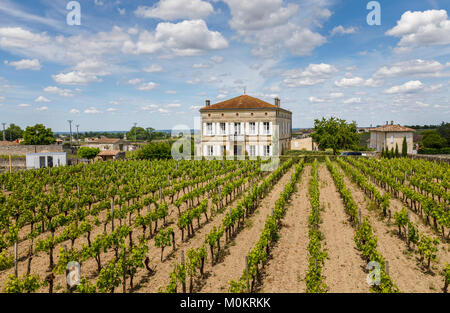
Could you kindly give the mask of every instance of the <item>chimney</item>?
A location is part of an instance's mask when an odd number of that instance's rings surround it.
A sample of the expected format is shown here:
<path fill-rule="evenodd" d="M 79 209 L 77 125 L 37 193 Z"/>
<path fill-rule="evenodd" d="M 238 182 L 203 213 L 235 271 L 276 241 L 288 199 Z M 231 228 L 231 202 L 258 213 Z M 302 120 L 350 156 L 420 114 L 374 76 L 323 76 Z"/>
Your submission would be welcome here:
<path fill-rule="evenodd" d="M 388 125 L 388 121 L 386 121 L 386 125 Z"/>
<path fill-rule="evenodd" d="M 394 122 L 391 120 L 391 124 L 392 126 Z"/>
<path fill-rule="evenodd" d="M 210 100 L 206 100 L 206 106 L 210 106 Z"/>
<path fill-rule="evenodd" d="M 277 96 L 274 100 L 275 100 L 275 106 L 279 108 L 280 108 L 280 100 Z"/>

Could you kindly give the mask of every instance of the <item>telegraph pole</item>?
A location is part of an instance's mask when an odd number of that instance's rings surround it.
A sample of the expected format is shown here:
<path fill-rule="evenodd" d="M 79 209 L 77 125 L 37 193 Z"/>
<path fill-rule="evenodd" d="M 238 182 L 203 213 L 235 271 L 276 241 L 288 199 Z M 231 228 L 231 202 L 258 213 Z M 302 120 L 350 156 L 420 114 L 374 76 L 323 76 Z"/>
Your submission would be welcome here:
<path fill-rule="evenodd" d="M 6 134 L 5 129 L 6 123 L 2 123 L 3 127 L 3 141 L 6 141 Z"/>
<path fill-rule="evenodd" d="M 136 129 L 137 124 L 135 121 L 134 126 L 135 140 L 135 145 L 137 140 Z M 134 148 L 132 151 L 132 158 L 134 158 Z"/>
<path fill-rule="evenodd" d="M 77 131 L 77 140 L 79 144 L 79 126 L 81 125 L 76 125 Z"/>
<path fill-rule="evenodd" d="M 68 120 L 70 127 L 70 146 L 72 149 L 72 122 L 73 122 L 72 120 Z"/>

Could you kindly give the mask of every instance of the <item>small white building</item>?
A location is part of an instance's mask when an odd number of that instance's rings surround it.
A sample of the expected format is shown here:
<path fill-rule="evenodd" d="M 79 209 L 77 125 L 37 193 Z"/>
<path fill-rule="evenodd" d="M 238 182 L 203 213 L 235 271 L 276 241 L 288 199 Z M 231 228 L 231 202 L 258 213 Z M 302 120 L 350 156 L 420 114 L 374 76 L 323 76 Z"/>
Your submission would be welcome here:
<path fill-rule="evenodd" d="M 47 152 L 45 153 L 30 153 L 26 154 L 26 169 L 35 169 L 53 167 L 63 166 L 67 165 L 67 152 Z"/>

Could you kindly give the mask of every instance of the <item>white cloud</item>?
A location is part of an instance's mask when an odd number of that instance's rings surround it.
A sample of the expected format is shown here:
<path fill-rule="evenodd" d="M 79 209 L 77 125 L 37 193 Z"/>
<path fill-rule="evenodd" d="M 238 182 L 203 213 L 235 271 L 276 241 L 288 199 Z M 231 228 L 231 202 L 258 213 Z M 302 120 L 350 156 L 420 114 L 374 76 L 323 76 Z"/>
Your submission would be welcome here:
<path fill-rule="evenodd" d="M 335 92 L 337 93 L 330 93 L 329 97 L 333 99 L 344 97 L 344 93 L 340 92 Z"/>
<path fill-rule="evenodd" d="M 334 27 L 331 32 L 330 35 L 333 36 L 337 34 L 351 34 L 356 32 L 358 28 L 354 27 L 345 28 L 341 25 L 338 26 Z"/>
<path fill-rule="evenodd" d="M 137 78 L 133 79 L 132 79 L 127 82 L 127 83 L 131 85 L 135 85 L 139 84 L 144 80 Z"/>
<path fill-rule="evenodd" d="M 312 97 L 308 97 L 310 98 L 308 99 L 310 103 L 321 103 L 325 102 L 325 100 L 321 98 L 316 98 L 318 97 L 310 96 Z"/>
<path fill-rule="evenodd" d="M 220 56 L 215 55 L 217 56 L 213 56 L 212 55 L 211 60 L 214 62 L 218 64 L 222 63 L 224 61 L 224 57 Z"/>
<path fill-rule="evenodd" d="M 152 7 L 144 6 L 139 6 L 135 12 L 136 16 L 144 18 L 154 18 L 166 20 L 191 19 L 201 19 L 205 18 L 214 12 L 213 6 L 209 3 L 205 1 L 199 0 L 161 0 Z"/>
<path fill-rule="evenodd" d="M 360 77 L 352 77 L 350 78 L 343 78 L 337 81 L 335 81 L 335 85 L 339 87 L 349 87 L 360 86 L 364 83 L 364 79 Z"/>
<path fill-rule="evenodd" d="M 125 15 L 126 13 L 126 9 L 124 8 L 117 8 L 118 11 L 120 15 Z"/>
<path fill-rule="evenodd" d="M 37 112 L 47 111 L 49 108 L 46 106 L 42 106 L 36 109 Z"/>
<path fill-rule="evenodd" d="M 192 105 L 191 107 L 190 105 L 190 110 L 198 110 L 202 108 L 202 106 L 197 106 L 199 105 L 196 106 Z"/>
<path fill-rule="evenodd" d="M 416 101 L 416 104 L 421 107 L 429 107 L 430 105 L 431 104 L 424 103 L 421 101 Z"/>
<path fill-rule="evenodd" d="M 335 66 L 328 64 L 320 63 L 322 64 L 309 64 L 308 67 L 304 70 L 300 68 L 286 71 L 283 75 L 285 77 L 284 82 L 288 87 L 292 87 L 309 86 L 318 84 L 323 82 L 330 77 L 339 70 Z"/>
<path fill-rule="evenodd" d="M 95 114 L 99 114 L 103 113 L 96 108 L 96 107 L 91 107 L 85 110 L 84 111 L 85 114 L 89 114 L 91 115 Z"/>
<path fill-rule="evenodd" d="M 158 106 L 154 104 L 149 104 L 147 105 L 141 106 L 141 110 L 148 111 L 155 111 L 156 108 L 157 110 Z"/>
<path fill-rule="evenodd" d="M 378 80 L 371 78 L 367 79 L 364 83 L 364 86 L 373 87 L 378 87 L 382 86 L 384 82 L 382 80 Z"/>
<path fill-rule="evenodd" d="M 394 86 L 390 88 L 385 90 L 384 93 L 389 94 L 406 93 L 418 91 L 424 87 L 421 81 L 409 81 L 402 85 L 400 85 Z"/>
<path fill-rule="evenodd" d="M 19 104 L 18 107 L 31 107 L 31 105 L 29 104 Z"/>
<path fill-rule="evenodd" d="M 390 67 L 384 66 L 377 70 L 373 77 L 390 77 L 407 76 L 432 77 L 436 77 L 449 76 L 450 74 L 449 72 L 445 73 L 441 73 L 444 69 L 450 66 L 450 64 L 442 64 L 436 61 L 432 60 L 426 60 L 416 59 L 407 61 L 399 62 L 392 65 Z"/>
<path fill-rule="evenodd" d="M 177 108 L 181 107 L 181 104 L 179 103 L 173 103 L 165 105 L 170 108 Z"/>
<path fill-rule="evenodd" d="M 109 108 L 105 111 L 110 112 L 116 112 L 117 110 L 117 108 Z"/>
<path fill-rule="evenodd" d="M 152 73 L 156 72 L 160 72 L 163 71 L 163 67 L 159 65 L 155 64 L 152 64 L 152 65 L 143 69 L 144 72 Z"/>
<path fill-rule="evenodd" d="M 350 98 L 346 100 L 343 101 L 344 104 L 350 104 L 357 103 L 361 103 L 361 98 L 357 97 L 353 97 L 355 98 Z"/>
<path fill-rule="evenodd" d="M 15 70 L 27 70 L 25 69 L 37 71 L 41 69 L 41 65 L 38 59 L 23 59 L 23 60 L 12 62 L 6 61 L 4 62 L 6 65 L 13 66 L 17 69 Z"/>
<path fill-rule="evenodd" d="M 72 109 L 68 112 L 71 114 L 78 114 L 81 112 L 77 109 Z"/>
<path fill-rule="evenodd" d="M 78 71 L 73 71 L 71 72 L 65 73 L 61 73 L 57 75 L 52 75 L 52 77 L 55 81 L 56 82 L 63 85 L 84 85 L 88 84 L 92 82 L 101 82 L 102 80 L 98 78 L 94 75 L 88 74 L 84 72 Z"/>
<path fill-rule="evenodd" d="M 427 10 L 422 12 L 418 11 L 413 12 L 407 11 L 403 14 L 395 27 L 387 31 L 386 34 L 391 36 L 400 37 L 400 40 L 397 47 L 397 52 L 406 52 L 410 51 L 412 47 L 419 46 L 444 45 L 450 44 L 450 21 L 448 18 L 446 10 Z"/>
<path fill-rule="evenodd" d="M 196 69 L 200 69 L 211 68 L 212 66 L 211 64 L 207 63 L 196 63 L 198 64 L 193 64 L 192 68 Z"/>
<path fill-rule="evenodd" d="M 54 94 L 59 94 L 60 96 L 67 97 L 73 97 L 74 95 L 72 90 L 68 89 L 62 89 L 58 87 L 54 86 L 50 86 L 43 89 L 45 90 L 43 91 Z"/>
<path fill-rule="evenodd" d="M 159 107 L 158 112 L 161 113 L 165 114 L 170 113 L 170 111 L 162 108 L 160 108 Z"/>
<path fill-rule="evenodd" d="M 202 81 L 198 78 L 196 78 L 186 81 L 187 84 L 195 85 L 200 83 Z"/>
<path fill-rule="evenodd" d="M 3 102 L 6 98 L 2 96 L 0 96 L 0 102 Z"/>
<path fill-rule="evenodd" d="M 143 83 L 134 89 L 136 89 L 142 91 L 147 91 L 155 89 L 158 85 L 159 86 L 157 83 L 151 82 L 147 82 L 149 83 Z"/>
<path fill-rule="evenodd" d="M 165 94 L 173 95 L 177 94 L 177 91 L 173 90 L 167 90 L 166 89 Z"/>
<path fill-rule="evenodd" d="M 46 103 L 51 102 L 50 100 L 43 96 L 39 96 L 39 97 L 35 99 L 35 102 L 41 103 L 44 102 Z"/>

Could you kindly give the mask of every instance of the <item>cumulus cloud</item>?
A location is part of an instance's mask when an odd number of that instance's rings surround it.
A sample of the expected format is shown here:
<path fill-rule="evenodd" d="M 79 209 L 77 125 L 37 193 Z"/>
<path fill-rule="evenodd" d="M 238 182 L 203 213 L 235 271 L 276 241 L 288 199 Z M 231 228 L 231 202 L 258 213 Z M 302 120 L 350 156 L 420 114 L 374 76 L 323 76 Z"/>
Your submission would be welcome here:
<path fill-rule="evenodd" d="M 314 96 L 310 96 L 312 97 L 308 97 L 310 98 L 308 99 L 310 103 L 321 103 L 325 102 L 325 99 L 319 98 Z"/>
<path fill-rule="evenodd" d="M 45 88 L 44 87 L 44 91 L 48 93 L 57 94 L 64 97 L 70 97 L 74 96 L 73 91 L 69 89 L 62 89 L 58 87 L 54 86 L 49 86 Z"/>
<path fill-rule="evenodd" d="M 354 27 L 345 28 L 341 25 L 338 26 L 334 27 L 331 32 L 330 35 L 333 36 L 337 34 L 351 34 L 356 32 L 358 28 Z"/>
<path fill-rule="evenodd" d="M 84 111 L 85 114 L 93 115 L 96 114 L 101 114 L 102 112 L 95 107 L 91 107 L 85 110 Z"/>
<path fill-rule="evenodd" d="M 386 32 L 387 35 L 401 38 L 396 49 L 397 52 L 406 52 L 410 51 L 411 47 L 439 45 L 446 45 L 450 44 L 450 22 L 446 10 L 427 10 L 422 12 L 418 11 L 413 12 L 407 11 L 403 14 L 395 27 Z"/>
<path fill-rule="evenodd" d="M 334 93 L 330 93 L 329 97 L 333 99 L 344 97 L 344 93 L 340 92 L 336 92 Z"/>
<path fill-rule="evenodd" d="M 153 73 L 157 72 L 161 72 L 163 71 L 163 67 L 159 65 L 155 64 L 151 64 L 153 65 L 147 67 L 143 69 L 144 72 Z"/>
<path fill-rule="evenodd" d="M 147 83 L 143 83 L 136 87 L 135 89 L 142 91 L 147 91 L 155 89 L 158 85 L 158 84 L 153 82 L 149 82 Z"/>
<path fill-rule="evenodd" d="M 396 63 L 390 66 L 384 66 L 377 70 L 373 77 L 390 77 L 407 76 L 430 77 L 436 77 L 449 76 L 450 74 L 449 72 L 445 73 L 442 72 L 444 69 L 450 67 L 450 63 L 442 64 L 433 60 L 427 60 L 415 59 Z"/>
<path fill-rule="evenodd" d="M 211 68 L 212 66 L 211 64 L 207 63 L 196 63 L 198 64 L 193 64 L 192 68 L 196 69 L 200 69 Z"/>
<path fill-rule="evenodd" d="M 401 85 L 392 86 L 391 88 L 384 90 L 384 93 L 388 94 L 392 94 L 405 93 L 415 92 L 422 89 L 424 86 L 421 81 L 409 81 Z"/>
<path fill-rule="evenodd" d="M 283 75 L 285 77 L 284 82 L 288 87 L 292 87 L 309 86 L 318 84 L 323 82 L 330 77 L 339 70 L 335 66 L 328 64 L 322 63 L 320 64 L 309 64 L 307 68 L 303 70 L 300 68 L 286 71 Z"/>
<path fill-rule="evenodd" d="M 361 98 L 357 97 L 353 97 L 343 101 L 344 104 L 350 104 L 357 103 L 361 103 Z"/>
<path fill-rule="evenodd" d="M 24 104 L 19 104 L 18 107 L 31 107 L 31 105 L 30 104 L 22 103 Z"/>
<path fill-rule="evenodd" d="M 71 72 L 65 73 L 61 73 L 57 75 L 52 75 L 52 77 L 55 81 L 56 82 L 63 85 L 84 85 L 88 84 L 92 82 L 101 82 L 102 80 L 98 78 L 94 75 L 79 71 L 73 71 Z"/>
<path fill-rule="evenodd" d="M 217 56 L 213 56 L 212 55 L 211 60 L 214 62 L 218 64 L 222 63 L 224 61 L 224 57 L 220 56 L 215 55 Z"/>
<path fill-rule="evenodd" d="M 41 65 L 39 60 L 37 59 L 24 59 L 22 60 L 13 62 L 5 61 L 3 62 L 7 65 L 12 66 L 16 68 L 16 70 L 32 70 L 37 71 L 41 69 Z"/>
<path fill-rule="evenodd" d="M 72 109 L 68 112 L 71 114 L 78 114 L 81 112 L 77 109 Z"/>
<path fill-rule="evenodd" d="M 384 81 L 378 80 L 376 80 L 372 78 L 365 80 L 363 78 L 355 76 L 354 78 L 350 73 L 348 76 L 334 82 L 334 84 L 338 87 L 354 87 L 361 86 L 374 87 L 378 87 L 382 85 Z"/>
<path fill-rule="evenodd" d="M 46 103 L 51 102 L 50 100 L 43 96 L 39 96 L 39 97 L 35 99 L 35 102 L 41 103 L 45 102 Z"/>
<path fill-rule="evenodd" d="M 152 7 L 144 6 L 139 6 L 135 12 L 136 16 L 144 18 L 154 18 L 166 20 L 191 19 L 203 19 L 205 18 L 214 12 L 213 6 L 208 2 L 200 0 L 161 0 Z"/>
<path fill-rule="evenodd" d="M 36 109 L 37 112 L 47 111 L 49 109 L 48 106 L 42 106 Z"/>

